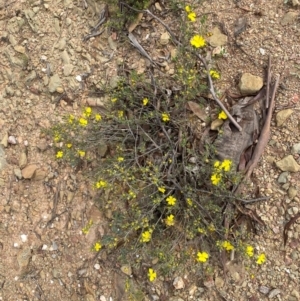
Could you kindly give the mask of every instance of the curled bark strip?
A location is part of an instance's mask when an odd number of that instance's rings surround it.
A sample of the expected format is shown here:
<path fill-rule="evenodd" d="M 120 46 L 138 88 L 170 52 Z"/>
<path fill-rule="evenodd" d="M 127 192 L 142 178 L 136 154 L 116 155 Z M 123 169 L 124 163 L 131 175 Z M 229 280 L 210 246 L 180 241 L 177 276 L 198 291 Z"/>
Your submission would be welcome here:
<path fill-rule="evenodd" d="M 274 85 L 272 96 L 270 102 L 270 107 L 269 105 L 267 116 L 262 130 L 259 137 L 258 142 L 255 148 L 252 158 L 248 163 L 246 167 L 246 175 L 245 177 L 246 179 L 250 177 L 254 169 L 258 163 L 261 156 L 269 140 L 270 134 L 270 127 L 272 115 L 275 105 L 275 95 L 279 84 L 280 76 L 281 75 L 277 75 L 276 81 Z"/>

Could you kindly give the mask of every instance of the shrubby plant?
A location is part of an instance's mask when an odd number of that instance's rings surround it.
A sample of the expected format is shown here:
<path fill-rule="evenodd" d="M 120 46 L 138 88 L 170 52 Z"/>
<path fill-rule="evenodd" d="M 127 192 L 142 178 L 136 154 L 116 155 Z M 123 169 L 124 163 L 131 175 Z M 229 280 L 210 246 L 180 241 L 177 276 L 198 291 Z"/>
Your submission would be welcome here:
<path fill-rule="evenodd" d="M 97 192 L 96 203 L 108 219 L 109 229 L 105 235 L 91 247 L 95 251 L 100 252 L 105 249 L 116 255 L 121 263 L 130 263 L 133 268 L 142 272 L 151 283 L 161 275 L 166 276 L 179 270 L 183 270 L 195 264 L 202 268 L 196 271 L 203 274 L 210 273 L 212 267 L 217 261 L 219 252 L 226 252 L 228 259 L 230 252 L 236 250 L 261 265 L 266 259 L 264 254 L 256 254 L 253 246 L 243 242 L 243 237 L 238 236 L 229 229 L 224 227 L 224 212 L 227 204 L 235 200 L 230 189 L 241 180 L 230 158 L 221 161 L 216 159 L 216 151 L 211 144 L 206 144 L 202 150 L 193 132 L 191 121 L 192 115 L 187 109 L 187 101 L 196 101 L 207 94 L 206 72 L 199 64 L 189 49 L 205 52 L 206 42 L 204 33 L 194 34 L 190 24 L 196 20 L 197 16 L 191 7 L 187 6 L 183 9 L 186 22 L 186 39 L 174 58 L 175 74 L 169 77 L 155 76 L 145 74 L 139 75 L 134 72 L 122 76 L 116 88 L 106 91 L 109 95 L 109 102 L 105 111 L 101 112 L 89 107 L 83 108 L 81 116 L 67 115 L 64 123 L 53 127 L 51 133 L 55 143 L 57 160 L 64 160 L 76 166 L 85 160 L 92 168 L 93 187 Z M 211 69 L 210 74 L 213 79 L 218 80 L 221 74 L 215 69 Z M 218 111 L 218 119 L 227 119 L 226 114 L 222 111 Z M 82 232 L 87 234 L 91 226 L 88 221 Z M 198 105 L 206 106 L 204 97 Z M 225 212 L 233 216 L 235 212 Z M 185 57 L 179 54 L 185 52 Z"/>

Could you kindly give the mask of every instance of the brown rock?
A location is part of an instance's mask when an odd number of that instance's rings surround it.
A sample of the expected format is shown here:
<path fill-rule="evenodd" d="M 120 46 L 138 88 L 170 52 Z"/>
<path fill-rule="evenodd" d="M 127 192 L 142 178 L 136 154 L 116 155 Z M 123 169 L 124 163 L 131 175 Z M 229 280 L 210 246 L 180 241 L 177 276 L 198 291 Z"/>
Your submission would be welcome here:
<path fill-rule="evenodd" d="M 36 164 L 31 164 L 27 165 L 22 171 L 22 174 L 23 178 L 27 179 L 31 179 L 34 175 L 38 167 Z"/>
<path fill-rule="evenodd" d="M 287 109 L 279 111 L 276 115 L 276 122 L 278 127 L 282 126 L 289 117 L 293 114 L 293 110 L 291 109 Z"/>
<path fill-rule="evenodd" d="M 227 36 L 222 33 L 218 27 L 216 27 L 211 30 L 212 36 L 207 39 L 210 45 L 214 47 L 222 46 L 227 44 L 227 40 L 228 40 Z"/>
<path fill-rule="evenodd" d="M 19 159 L 19 166 L 21 169 L 25 167 L 27 164 L 27 156 L 25 152 L 22 152 Z"/>
<path fill-rule="evenodd" d="M 277 162 L 276 161 L 276 165 L 280 170 L 284 171 L 297 172 L 300 170 L 300 167 L 295 160 L 292 155 L 288 155 L 290 156 L 287 156 L 281 160 Z"/>
<path fill-rule="evenodd" d="M 38 181 L 44 180 L 47 176 L 47 174 L 48 174 L 46 170 L 42 169 L 37 169 L 34 174 L 33 179 L 33 180 Z"/>
<path fill-rule="evenodd" d="M 247 73 L 246 73 L 242 74 L 239 84 L 239 87 L 241 94 L 246 95 L 252 95 L 258 92 L 263 86 L 263 80 L 261 77 L 252 75 L 253 74 Z"/>

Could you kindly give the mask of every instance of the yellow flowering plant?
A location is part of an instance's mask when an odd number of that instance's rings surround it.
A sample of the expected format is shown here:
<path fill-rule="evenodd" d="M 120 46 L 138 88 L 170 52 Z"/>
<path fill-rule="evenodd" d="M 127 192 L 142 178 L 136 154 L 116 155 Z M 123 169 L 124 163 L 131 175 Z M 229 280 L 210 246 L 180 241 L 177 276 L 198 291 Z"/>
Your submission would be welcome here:
<path fill-rule="evenodd" d="M 251 244 L 244 244 L 240 247 L 239 240 L 246 237 L 238 236 L 231 220 L 236 217 L 234 205 L 238 204 L 238 197 L 232 194 L 232 189 L 239 176 L 233 163 L 230 158 L 217 159 L 218 154 L 212 143 L 201 140 L 205 127 L 209 127 L 210 113 L 211 102 L 207 100 L 209 96 L 208 76 L 215 80 L 220 78 L 220 73 L 215 69 L 205 69 L 195 55 L 201 53 L 205 58 L 207 33 L 203 16 L 199 15 L 201 10 L 185 5 L 181 20 L 186 23 L 180 46 L 172 52 L 172 60 L 168 66 L 159 65 L 163 72 L 157 72 L 150 74 L 120 68 L 118 75 L 118 82 L 102 87 L 106 97 L 105 108 L 83 107 L 65 116 L 64 122 L 53 127 L 50 137 L 53 141 L 54 153 L 57 163 L 70 162 L 90 184 L 91 193 L 95 199 L 95 206 L 99 208 L 105 229 L 100 241 L 94 241 L 88 249 L 98 252 L 104 249 L 107 257 L 114 253 L 114 258 L 121 266 L 127 264 L 144 272 L 144 277 L 151 282 L 159 275 L 168 277 L 180 270 L 187 270 L 197 262 L 203 275 L 215 264 L 214 254 L 221 252 L 229 258 L 234 252 L 242 252 L 246 258 L 253 260 L 260 266 L 267 260 L 265 254 L 256 254 Z M 91 224 L 87 223 L 81 232 L 86 235 L 90 230 Z M 203 109 L 208 117 L 206 122 L 198 116 Z M 225 112 L 220 111 L 217 118 L 224 120 L 228 118 Z M 224 219 L 229 220 L 227 229 L 224 225 Z M 215 57 L 210 66 L 215 66 Z"/>

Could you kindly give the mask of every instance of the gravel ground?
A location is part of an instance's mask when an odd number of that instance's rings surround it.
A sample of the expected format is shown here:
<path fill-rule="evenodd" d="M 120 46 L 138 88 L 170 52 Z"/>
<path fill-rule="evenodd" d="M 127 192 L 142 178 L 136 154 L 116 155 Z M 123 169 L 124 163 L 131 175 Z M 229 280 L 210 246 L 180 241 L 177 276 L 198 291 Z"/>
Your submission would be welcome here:
<path fill-rule="evenodd" d="M 150 63 L 128 44 L 119 43 L 115 36 L 106 32 L 87 41 L 82 40 L 97 22 L 103 5 L 87 0 L 87 8 L 83 8 L 84 1 L 61 0 L 51 1 L 0 1 L 0 139 L 3 146 L 0 150 L 0 254 L 0 300 L 102 300 L 124 300 L 121 287 L 127 276 L 120 272 L 120 267 L 110 261 L 105 252 L 98 256 L 90 250 L 90 246 L 102 234 L 106 219 L 93 204 L 93 194 L 87 181 L 80 172 L 76 173 L 68 166 L 55 162 L 52 141 L 48 141 L 42 129 L 60 121 L 65 114 L 80 114 L 82 106 L 88 105 L 96 107 L 105 103 L 105 97 L 90 97 L 88 93 L 90 87 L 102 87 L 98 84 L 113 85 L 116 79 L 119 61 L 126 60 L 133 70 L 142 74 Z M 260 193 L 271 197 L 268 201 L 253 204 L 248 207 L 255 209 L 267 226 L 253 237 L 253 244 L 268 257 L 263 266 L 246 265 L 239 258 L 228 264 L 227 282 L 221 269 L 216 271 L 212 281 L 203 281 L 190 275 L 174 275 L 182 278 L 183 288 L 163 292 L 164 287 L 159 281 L 152 286 L 153 295 L 145 296 L 144 300 L 268 300 L 300 300 L 299 279 L 300 225 L 296 222 L 288 233 L 289 240 L 286 247 L 282 246 L 284 225 L 299 211 L 299 172 L 282 171 L 275 163 L 290 155 L 300 164 L 299 106 L 299 33 L 298 6 L 285 5 L 282 0 L 268 0 L 239 1 L 219 0 L 204 2 L 197 11 L 197 15 L 207 14 L 208 31 L 218 26 L 227 37 L 226 56 L 217 61 L 222 77 L 217 86 L 220 95 L 229 89 L 234 91 L 238 77 L 245 71 L 262 77 L 268 54 L 272 56 L 273 72 L 281 74 L 281 84 L 277 98 L 270 142 L 254 174 L 253 187 L 259 186 Z M 142 40 L 149 32 L 150 40 L 144 39 L 143 44 L 154 60 L 161 49 L 170 54 L 174 48 L 170 43 L 153 46 L 151 42 L 164 39 L 163 28 L 152 20 L 152 26 L 138 26 L 134 31 Z M 244 31 L 235 37 L 234 31 L 239 17 L 245 24 Z M 81 230 L 91 218 L 95 222 L 88 235 L 82 235 Z M 277 114 L 289 108 L 290 116 L 283 119 L 283 123 L 279 127 Z M 171 61 L 163 68 L 171 75 L 174 70 Z M 78 81 L 78 76 L 90 73 L 86 81 Z"/>

